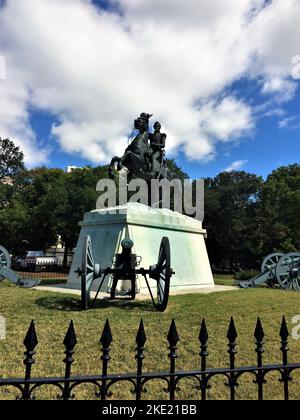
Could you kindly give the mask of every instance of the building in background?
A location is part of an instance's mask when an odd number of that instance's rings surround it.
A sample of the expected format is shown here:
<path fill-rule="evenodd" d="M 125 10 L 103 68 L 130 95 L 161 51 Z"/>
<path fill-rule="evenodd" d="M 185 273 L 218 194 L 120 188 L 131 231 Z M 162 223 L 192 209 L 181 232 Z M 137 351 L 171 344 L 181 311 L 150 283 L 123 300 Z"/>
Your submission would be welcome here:
<path fill-rule="evenodd" d="M 70 173 L 77 169 L 83 169 L 81 167 L 73 166 L 67 166 L 67 173 Z"/>

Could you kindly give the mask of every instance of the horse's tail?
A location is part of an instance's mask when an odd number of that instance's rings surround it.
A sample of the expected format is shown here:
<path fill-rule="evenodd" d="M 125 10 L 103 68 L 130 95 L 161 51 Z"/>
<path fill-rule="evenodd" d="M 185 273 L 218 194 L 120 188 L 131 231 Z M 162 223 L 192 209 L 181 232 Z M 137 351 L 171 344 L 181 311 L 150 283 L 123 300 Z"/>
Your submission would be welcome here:
<path fill-rule="evenodd" d="M 122 159 L 118 158 L 120 157 L 114 156 L 109 166 L 108 171 L 109 178 L 113 180 L 115 179 L 115 175 L 114 173 L 115 169 L 115 165 L 118 161 L 118 165 L 120 164 L 120 160 Z"/>

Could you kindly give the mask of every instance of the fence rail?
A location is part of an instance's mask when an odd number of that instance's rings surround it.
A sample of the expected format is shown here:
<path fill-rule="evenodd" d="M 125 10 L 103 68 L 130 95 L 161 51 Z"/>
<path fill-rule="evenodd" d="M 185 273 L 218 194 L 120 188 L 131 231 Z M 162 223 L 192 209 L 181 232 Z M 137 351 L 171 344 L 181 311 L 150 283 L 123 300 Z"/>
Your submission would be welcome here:
<path fill-rule="evenodd" d="M 199 347 L 200 369 L 186 371 L 176 370 L 177 346 L 179 339 L 175 321 L 172 321 L 167 338 L 169 344 L 168 353 L 170 365 L 168 371 L 144 373 L 143 368 L 145 346 L 147 339 L 142 319 L 137 333 L 135 354 L 136 364 L 136 372 L 131 374 L 108 374 L 111 344 L 113 340 L 111 329 L 107 319 L 100 340 L 101 347 L 102 375 L 72 376 L 71 372 L 77 340 L 73 320 L 70 324 L 63 343 L 66 349 L 64 353 L 65 375 L 61 377 L 42 377 L 36 378 L 32 377 L 32 368 L 35 362 L 35 351 L 38 341 L 34 321 L 32 321 L 24 341 L 25 351 L 24 356 L 25 373 L 24 378 L 16 378 L 0 379 L 0 389 L 11 385 L 19 392 L 18 399 L 27 400 L 33 399 L 36 391 L 46 385 L 55 386 L 59 392 L 58 399 L 69 400 L 74 398 L 76 388 L 83 384 L 93 384 L 96 390 L 95 397 L 104 401 L 112 397 L 112 389 L 115 384 L 129 382 L 132 386 L 132 393 L 136 400 L 141 400 L 147 385 L 150 381 L 159 379 L 165 384 L 164 389 L 171 401 L 176 399 L 177 393 L 181 380 L 185 378 L 193 378 L 196 383 L 195 387 L 201 400 L 206 400 L 212 378 L 220 376 L 226 380 L 226 386 L 231 400 L 236 400 L 236 389 L 242 376 L 246 374 L 251 374 L 257 389 L 257 399 L 263 400 L 267 375 L 271 372 L 277 372 L 282 386 L 284 400 L 289 400 L 289 384 L 292 379 L 291 373 L 300 368 L 300 363 L 288 363 L 288 341 L 289 333 L 284 316 L 280 329 L 282 364 L 263 365 L 264 341 L 264 331 L 259 317 L 254 332 L 256 343 L 255 350 L 257 357 L 257 364 L 253 366 L 236 367 L 236 359 L 237 333 L 233 317 L 230 322 L 227 335 L 229 366 L 224 368 L 207 368 L 208 346 L 208 333 L 204 318 L 201 325 L 199 336 Z"/>
<path fill-rule="evenodd" d="M 68 278 L 68 272 L 60 271 L 43 271 L 39 272 L 29 271 L 25 271 L 15 270 L 16 273 L 20 276 L 26 279 L 34 279 L 39 280 L 44 283 L 63 283 L 67 282 Z"/>

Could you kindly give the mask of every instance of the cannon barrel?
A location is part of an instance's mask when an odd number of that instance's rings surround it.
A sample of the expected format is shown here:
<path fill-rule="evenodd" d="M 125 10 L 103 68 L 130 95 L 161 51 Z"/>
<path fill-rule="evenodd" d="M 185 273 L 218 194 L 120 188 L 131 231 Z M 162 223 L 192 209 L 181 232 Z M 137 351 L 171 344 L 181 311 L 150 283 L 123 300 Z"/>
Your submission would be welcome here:
<path fill-rule="evenodd" d="M 123 239 L 121 243 L 122 249 L 125 250 L 131 250 L 133 248 L 134 244 L 132 240 L 130 239 Z"/>

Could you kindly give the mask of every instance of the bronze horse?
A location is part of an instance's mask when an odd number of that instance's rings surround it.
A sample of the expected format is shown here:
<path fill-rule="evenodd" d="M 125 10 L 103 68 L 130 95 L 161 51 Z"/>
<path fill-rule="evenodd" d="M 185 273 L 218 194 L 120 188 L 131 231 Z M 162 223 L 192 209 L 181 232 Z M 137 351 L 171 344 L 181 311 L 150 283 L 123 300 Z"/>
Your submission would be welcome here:
<path fill-rule="evenodd" d="M 124 166 L 128 171 L 128 182 L 134 178 L 140 178 L 149 181 L 152 179 L 167 179 L 171 180 L 173 178 L 172 174 L 167 167 L 163 158 L 159 164 L 159 170 L 153 171 L 151 167 L 151 161 L 152 151 L 149 145 L 149 120 L 152 115 L 142 113 L 134 122 L 134 128 L 139 131 L 139 133 L 125 151 L 124 155 L 121 157 L 114 156 L 111 162 L 108 170 L 110 179 L 116 178 L 114 172 L 117 164 L 117 170 L 120 171 Z"/>

